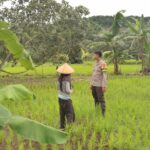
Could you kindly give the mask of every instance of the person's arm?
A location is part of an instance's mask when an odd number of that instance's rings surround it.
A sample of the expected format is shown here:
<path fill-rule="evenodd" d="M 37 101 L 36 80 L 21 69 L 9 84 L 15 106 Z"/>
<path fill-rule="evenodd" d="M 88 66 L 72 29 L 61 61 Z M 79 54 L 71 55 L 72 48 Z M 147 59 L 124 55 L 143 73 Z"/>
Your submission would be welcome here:
<path fill-rule="evenodd" d="M 72 91 L 71 87 L 70 82 L 66 81 L 66 86 L 65 90 L 67 94 L 71 94 L 72 92 Z"/>
<path fill-rule="evenodd" d="M 106 91 L 107 83 L 107 65 L 104 61 L 101 65 L 102 75 L 102 89 L 104 93 Z"/>

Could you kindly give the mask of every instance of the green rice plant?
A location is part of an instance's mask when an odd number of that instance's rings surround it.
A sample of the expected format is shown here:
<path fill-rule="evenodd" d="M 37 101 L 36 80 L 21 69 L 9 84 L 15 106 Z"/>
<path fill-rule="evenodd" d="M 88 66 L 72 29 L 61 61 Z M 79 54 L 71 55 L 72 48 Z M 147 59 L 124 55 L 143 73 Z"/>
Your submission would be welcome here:
<path fill-rule="evenodd" d="M 85 145 L 86 145 L 87 139 L 87 131 L 85 130 L 83 130 L 82 135 L 82 144 Z"/>
<path fill-rule="evenodd" d="M 65 148 L 63 149 L 67 150 L 71 150 L 72 148 L 71 149 L 71 144 L 68 144 L 64 146 Z"/>
<path fill-rule="evenodd" d="M 58 145 L 52 145 L 52 150 L 59 150 L 59 149 Z"/>
<path fill-rule="evenodd" d="M 35 150 L 33 148 L 32 141 L 29 141 L 29 149 L 31 150 Z"/>
<path fill-rule="evenodd" d="M 12 138 L 13 137 L 9 136 L 5 139 L 6 144 L 6 148 L 7 150 L 11 150 L 12 144 Z"/>
<path fill-rule="evenodd" d="M 67 126 L 66 130 L 69 134 L 69 141 L 62 147 L 69 150 L 73 149 L 77 149 L 81 147 L 87 149 L 93 146 L 100 150 L 107 149 L 112 149 L 131 150 L 136 148 L 138 150 L 149 150 L 149 144 L 150 138 L 149 134 L 150 128 L 149 121 L 150 123 L 150 105 L 149 101 L 150 93 L 149 94 L 150 88 L 149 86 L 150 82 L 150 77 L 120 76 L 116 77 L 112 76 L 109 79 L 108 90 L 105 95 L 106 101 L 106 115 L 104 119 L 101 113 L 101 109 L 95 111 L 94 102 L 89 89 L 89 78 L 85 76 L 76 76 L 79 78 L 74 78 L 73 84 L 74 88 L 74 92 L 72 96 L 72 99 L 75 110 L 76 116 L 76 120 L 71 126 Z M 31 84 L 30 81 L 24 81 L 24 83 L 29 89 L 33 89 L 33 92 L 37 97 L 36 101 L 27 101 L 23 103 L 21 101 L 17 103 L 13 102 L 3 101 L 2 104 L 6 106 L 13 114 L 18 115 L 22 115 L 41 122 L 47 125 L 51 125 L 55 127 L 55 128 L 59 128 L 59 109 L 56 86 L 54 84 L 53 77 L 48 77 L 50 78 L 44 79 L 38 78 L 38 82 L 37 80 Z M 90 140 L 93 133 L 96 135 L 95 140 Z M 19 141 L 19 145 L 23 142 Z"/>
<path fill-rule="evenodd" d="M 47 150 L 47 145 L 45 144 L 41 144 L 41 150 Z"/>
<path fill-rule="evenodd" d="M 89 138 L 88 148 L 89 150 L 93 150 L 95 146 L 96 140 L 96 134 L 97 133 L 93 132 L 90 139 Z"/>
<path fill-rule="evenodd" d="M 5 132 L 2 130 L 0 130 L 0 144 L 1 144 L 5 137 Z"/>
<path fill-rule="evenodd" d="M 77 150 L 82 150 L 82 143 L 78 142 L 77 145 Z"/>
<path fill-rule="evenodd" d="M 24 144 L 23 143 L 19 143 L 19 150 L 24 150 Z"/>
<path fill-rule="evenodd" d="M 113 150 L 115 148 L 115 144 L 116 140 L 115 141 L 114 133 L 110 133 L 109 138 L 109 142 L 108 142 L 110 150 Z"/>

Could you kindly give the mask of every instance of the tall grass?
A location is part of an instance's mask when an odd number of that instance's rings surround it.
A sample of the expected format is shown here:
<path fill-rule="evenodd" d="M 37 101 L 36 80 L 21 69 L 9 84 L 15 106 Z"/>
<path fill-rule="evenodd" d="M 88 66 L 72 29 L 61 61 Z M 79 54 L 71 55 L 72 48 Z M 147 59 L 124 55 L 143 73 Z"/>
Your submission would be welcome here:
<path fill-rule="evenodd" d="M 150 77 L 125 77 L 121 76 L 119 77 L 111 77 L 109 80 L 108 87 L 106 95 L 106 106 L 107 110 L 105 119 L 102 117 L 100 109 L 95 109 L 93 100 L 89 86 L 89 79 L 86 77 L 81 79 L 79 78 L 73 81 L 74 92 L 72 96 L 73 103 L 75 108 L 76 116 L 76 122 L 71 126 L 67 126 L 66 131 L 70 133 L 70 140 L 65 145 L 60 148 L 67 149 L 85 149 L 89 150 L 100 149 L 132 150 L 148 150 L 150 146 L 150 90 Z M 13 113 L 25 116 L 41 122 L 45 124 L 50 125 L 54 127 L 59 128 L 59 114 L 56 85 L 56 81 L 53 77 L 48 79 L 41 79 L 33 81 L 28 80 L 24 80 L 24 84 L 33 91 L 38 98 L 34 101 L 21 101 L 17 102 L 13 101 L 7 101 L 3 102 Z M 10 149 L 12 137 L 13 138 L 12 132 L 6 140 L 7 148 Z M 22 141 L 18 140 L 19 148 L 23 149 Z M 59 149 L 61 146 L 53 146 L 53 149 Z M 41 148 L 45 150 L 45 145 L 42 145 Z M 29 142 L 30 149 L 33 143 Z M 11 80 L 14 82 L 20 82 L 15 80 Z M 2 81 L 1 84 L 2 87 Z"/>
<path fill-rule="evenodd" d="M 45 64 L 35 68 L 34 70 L 30 70 L 22 74 L 23 75 L 35 75 L 33 76 L 42 75 L 55 75 L 56 73 L 56 66 L 49 64 Z M 92 71 L 92 69 L 94 62 L 85 62 L 83 65 L 79 64 L 74 64 L 71 66 L 75 69 L 76 73 L 75 75 L 90 75 Z M 120 65 L 120 69 L 123 74 L 136 73 L 138 73 L 140 71 L 141 67 L 141 65 L 135 64 L 129 65 L 125 64 L 127 65 Z M 20 66 L 10 67 L 12 66 L 8 66 L 4 69 L 7 71 L 13 73 L 23 72 L 26 70 L 22 67 Z M 111 64 L 109 65 L 108 66 L 108 71 L 110 74 L 113 73 L 113 65 Z M 0 72 L 0 75 L 6 75 L 6 73 Z"/>

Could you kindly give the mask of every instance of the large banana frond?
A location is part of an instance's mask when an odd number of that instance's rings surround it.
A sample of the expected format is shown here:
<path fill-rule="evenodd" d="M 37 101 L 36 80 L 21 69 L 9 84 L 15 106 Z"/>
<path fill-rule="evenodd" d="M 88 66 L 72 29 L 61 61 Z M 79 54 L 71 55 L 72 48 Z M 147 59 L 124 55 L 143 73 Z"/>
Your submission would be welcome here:
<path fill-rule="evenodd" d="M 0 22 L 0 42 L 1 40 L 4 44 L 4 45 L 9 51 L 13 56 L 16 59 L 20 62 L 22 66 L 23 66 L 27 69 L 32 69 L 33 67 L 33 63 L 31 57 L 27 51 L 25 51 L 25 50 L 19 41 L 17 37 L 13 32 L 9 30 L 9 26 L 8 24 L 4 22 Z"/>
<path fill-rule="evenodd" d="M 114 36 L 118 34 L 120 29 L 120 23 L 123 19 L 124 17 L 123 12 L 124 14 L 125 10 L 120 10 L 122 11 L 117 12 L 117 14 L 115 15 L 112 27 L 112 35 Z"/>
<path fill-rule="evenodd" d="M 109 63 L 113 62 L 114 56 L 114 55 L 113 51 L 106 51 L 103 53 L 103 57 L 106 59 L 107 63 Z"/>
<path fill-rule="evenodd" d="M 0 89 L 0 101 L 9 100 L 13 100 L 17 101 L 22 100 L 22 101 L 25 100 L 33 100 L 34 98 L 34 94 L 29 90 L 27 88 L 20 84 L 15 84 L 17 85 L 11 85 L 5 86 L 5 87 Z"/>
<path fill-rule="evenodd" d="M 36 121 L 31 120 L 26 118 L 12 115 L 10 111 L 1 105 L 0 106 L 0 130 L 4 129 L 7 125 L 8 126 L 16 133 L 23 137 L 23 138 L 35 141 L 46 144 L 62 144 L 66 142 L 68 138 L 68 134 L 64 132 L 58 130 L 54 128 L 47 126 Z"/>
<path fill-rule="evenodd" d="M 130 29 L 133 33 L 139 34 L 139 32 L 136 28 L 131 22 L 127 21 L 127 23 Z"/>

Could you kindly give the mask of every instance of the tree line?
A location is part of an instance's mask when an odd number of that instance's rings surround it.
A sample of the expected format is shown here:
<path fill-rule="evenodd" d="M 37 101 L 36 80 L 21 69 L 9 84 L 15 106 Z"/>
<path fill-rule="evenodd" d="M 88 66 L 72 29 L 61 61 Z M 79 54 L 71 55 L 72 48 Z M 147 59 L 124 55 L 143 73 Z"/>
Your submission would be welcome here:
<path fill-rule="evenodd" d="M 71 63 L 82 63 L 84 59 L 88 59 L 92 51 L 98 50 L 102 50 L 104 53 L 104 57 L 106 57 L 108 61 L 114 64 L 114 73 L 118 75 L 120 71 L 119 64 L 130 58 L 136 59 L 142 61 L 142 72 L 150 72 L 150 68 L 149 43 L 149 31 L 150 17 L 124 17 L 124 11 L 119 11 L 116 15 L 112 16 L 97 16 L 87 17 L 90 13 L 88 9 L 84 6 L 72 7 L 68 2 L 64 0 L 60 3 L 54 0 L 9 0 L 11 4 L 11 8 L 7 7 L 1 7 L 0 12 L 0 20 L 5 21 L 11 24 L 11 30 L 15 32 L 21 42 L 31 55 L 35 63 L 40 65 L 47 62 L 52 62 L 57 64 L 62 62 L 67 61 Z M 1 62 L 6 61 L 4 60 L 13 61 L 14 66 L 16 64 L 16 60 L 12 58 L 7 49 L 4 47 L 2 42 L 0 42 L 0 58 Z M 5 0 L 0 1 L 0 6 L 3 6 Z"/>

